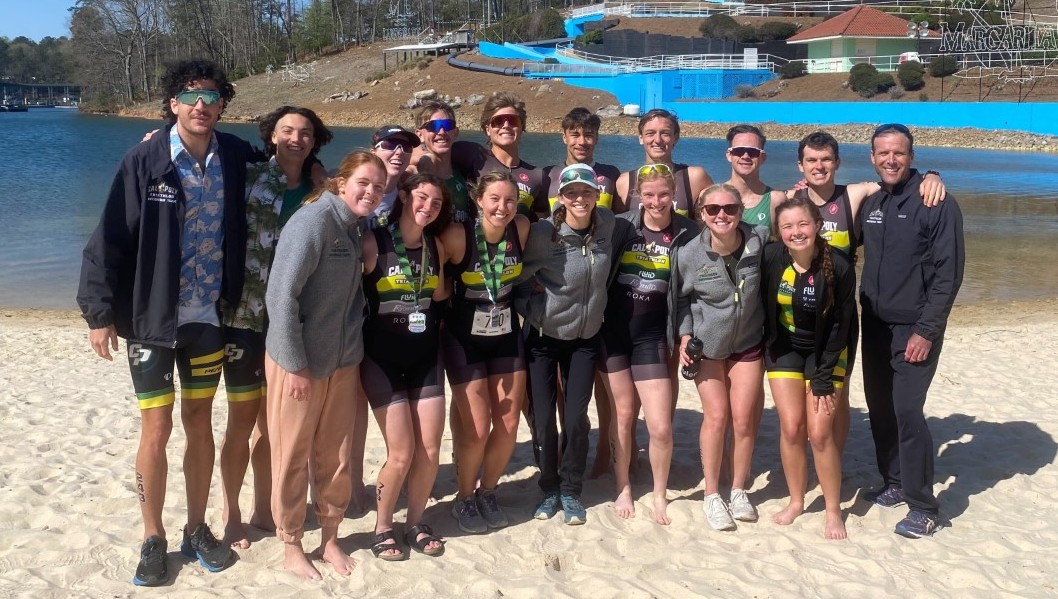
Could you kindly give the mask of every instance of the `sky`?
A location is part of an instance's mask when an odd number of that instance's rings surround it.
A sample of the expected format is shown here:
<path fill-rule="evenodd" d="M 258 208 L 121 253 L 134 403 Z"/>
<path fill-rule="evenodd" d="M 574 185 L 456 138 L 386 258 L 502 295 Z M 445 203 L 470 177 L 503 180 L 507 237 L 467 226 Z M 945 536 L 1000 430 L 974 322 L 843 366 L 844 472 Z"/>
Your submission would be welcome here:
<path fill-rule="evenodd" d="M 75 0 L 0 0 L 0 35 L 9 39 L 22 36 L 38 41 L 47 36 L 56 37 L 69 36 L 69 16 L 68 9 L 75 4 Z"/>

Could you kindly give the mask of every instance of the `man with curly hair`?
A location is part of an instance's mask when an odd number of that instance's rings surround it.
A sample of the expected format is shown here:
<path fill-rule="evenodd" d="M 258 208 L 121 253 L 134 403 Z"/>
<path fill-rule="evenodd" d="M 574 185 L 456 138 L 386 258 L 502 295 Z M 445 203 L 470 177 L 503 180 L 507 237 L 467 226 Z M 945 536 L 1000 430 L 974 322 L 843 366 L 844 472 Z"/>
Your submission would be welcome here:
<path fill-rule="evenodd" d="M 181 380 L 181 417 L 187 439 L 183 462 L 188 509 L 180 551 L 215 572 L 231 565 L 234 553 L 214 537 L 204 519 L 215 454 L 212 426 L 212 403 L 225 357 L 218 306 L 222 298 L 235 305 L 242 289 L 246 228 L 244 199 L 247 161 L 255 154 L 252 146 L 237 137 L 213 130 L 235 90 L 223 71 L 211 61 L 193 60 L 171 64 L 163 78 L 163 110 L 168 126 L 126 154 L 113 180 L 99 224 L 85 247 L 77 301 L 90 328 L 89 341 L 98 356 L 111 361 L 119 336 L 126 339 L 129 364 L 140 411 L 141 433 L 135 464 L 135 486 L 144 522 L 143 544 L 133 583 L 149 587 L 167 582 L 167 541 L 162 519 L 168 465 L 166 451 L 172 428 L 175 399 L 174 362 Z"/>

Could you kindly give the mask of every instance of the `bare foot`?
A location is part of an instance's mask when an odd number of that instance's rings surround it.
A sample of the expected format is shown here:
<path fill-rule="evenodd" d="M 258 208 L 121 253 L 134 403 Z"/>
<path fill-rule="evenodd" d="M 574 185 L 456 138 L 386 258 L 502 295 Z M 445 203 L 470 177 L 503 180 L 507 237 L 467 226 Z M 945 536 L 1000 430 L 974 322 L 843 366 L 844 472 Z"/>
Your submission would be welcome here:
<path fill-rule="evenodd" d="M 284 560 L 283 565 L 285 569 L 306 579 L 313 580 L 320 580 L 322 577 L 318 570 L 314 567 L 304 552 L 299 541 L 295 543 L 286 543 L 284 546 Z"/>
<path fill-rule="evenodd" d="M 828 540 L 842 540 L 847 538 L 847 533 L 841 512 L 832 513 L 829 509 L 825 514 L 824 538 Z"/>
<path fill-rule="evenodd" d="M 613 505 L 618 516 L 624 519 L 634 518 L 635 514 L 634 504 L 632 500 L 630 488 L 626 487 L 617 497 Z"/>
<path fill-rule="evenodd" d="M 668 499 L 665 492 L 660 493 L 654 493 L 653 498 L 653 503 L 655 519 L 659 525 L 669 525 L 671 522 L 667 514 Z"/>
<path fill-rule="evenodd" d="M 356 560 L 341 550 L 336 541 L 331 540 L 327 542 L 320 550 L 322 561 L 331 564 L 336 573 L 345 576 L 350 575 L 357 564 Z"/>
<path fill-rule="evenodd" d="M 252 513 L 248 523 L 250 527 L 269 532 L 275 532 L 276 528 L 274 521 L 269 510 L 267 513 L 255 511 Z"/>
<path fill-rule="evenodd" d="M 773 522 L 780 525 L 789 525 L 795 521 L 797 517 L 803 513 L 804 508 L 803 504 L 791 502 L 783 510 L 775 514 L 772 518 Z"/>
<path fill-rule="evenodd" d="M 250 547 L 250 542 L 246 533 L 246 528 L 239 519 L 228 521 L 224 527 L 223 542 L 224 544 L 235 548 L 246 549 Z"/>

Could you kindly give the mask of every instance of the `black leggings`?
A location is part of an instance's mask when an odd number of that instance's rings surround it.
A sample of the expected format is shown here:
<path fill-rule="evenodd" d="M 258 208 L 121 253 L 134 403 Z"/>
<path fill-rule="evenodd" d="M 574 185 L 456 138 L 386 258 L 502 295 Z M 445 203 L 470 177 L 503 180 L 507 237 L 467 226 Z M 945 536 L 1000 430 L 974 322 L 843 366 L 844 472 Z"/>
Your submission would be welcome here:
<path fill-rule="evenodd" d="M 599 352 L 599 334 L 588 339 L 560 340 L 545 336 L 534 328 L 529 328 L 526 344 L 530 382 L 530 418 L 534 440 L 534 454 L 541 473 L 539 484 L 545 495 L 559 493 L 580 498 L 581 494 L 589 444 L 590 423 L 588 417 L 588 408 L 592 395 L 596 363 Z M 562 436 L 557 431 L 557 390 L 556 367 L 562 379 L 564 398 Z"/>

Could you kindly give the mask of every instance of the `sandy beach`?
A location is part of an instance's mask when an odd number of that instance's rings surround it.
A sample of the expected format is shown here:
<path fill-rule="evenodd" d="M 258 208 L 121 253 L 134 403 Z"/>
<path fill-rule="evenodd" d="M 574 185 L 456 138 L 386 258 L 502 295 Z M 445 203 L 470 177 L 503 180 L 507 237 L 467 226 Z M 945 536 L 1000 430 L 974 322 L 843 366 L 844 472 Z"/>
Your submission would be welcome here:
<path fill-rule="evenodd" d="M 950 324 L 940 366 L 926 408 L 937 449 L 936 484 L 942 511 L 953 523 L 929 540 L 910 541 L 891 533 L 904 511 L 879 508 L 861 499 L 862 490 L 878 484 L 858 366 L 852 380 L 852 432 L 846 452 L 843 500 L 850 539 L 834 543 L 822 539 L 822 497 L 811 479 L 807 513 L 789 527 L 774 525 L 769 517 L 786 503 L 777 444 L 777 418 L 769 396 L 756 452 L 751 497 L 760 508 L 761 520 L 728 534 L 711 531 L 703 516 L 697 441 L 702 412 L 694 389 L 684 381 L 677 408 L 668 528 L 656 525 L 651 517 L 648 460 L 642 451 L 635 520 L 620 520 L 612 510 L 612 477 L 589 481 L 584 498 L 589 514 L 586 526 L 566 528 L 559 517 L 543 523 L 530 518 L 538 496 L 528 429 L 523 422 L 515 455 L 498 494 L 512 521 L 510 528 L 477 537 L 460 534 L 448 512 L 456 490 L 447 432 L 435 497 L 425 520 L 448 540 L 446 555 L 436 560 L 416 553 L 405 563 L 387 563 L 373 558 L 367 548 L 375 514 L 351 515 L 339 529 L 342 544 L 360 563 L 349 579 L 323 567 L 324 581 L 310 584 L 276 568 L 282 560 L 282 543 L 259 532 L 232 568 L 214 575 L 177 554 L 185 504 L 180 461 L 184 439 L 178 424 L 170 444 L 170 477 L 165 515 L 170 551 L 170 584 L 154 590 L 131 586 L 142 527 L 133 489 L 133 460 L 138 438 L 138 417 L 123 347 L 112 363 L 95 358 L 86 341 L 87 328 L 75 312 L 0 309 L 0 542 L 0 597 L 266 597 L 321 596 L 518 598 L 541 597 L 990 597 L 1046 597 L 1058 594 L 1052 573 L 1058 560 L 1058 521 L 1054 517 L 1058 487 L 1058 397 L 1046 372 L 1058 368 L 1058 300 L 957 306 Z M 370 483 L 386 454 L 374 420 L 370 423 L 365 470 Z M 219 470 L 215 470 L 207 519 L 215 531 L 221 531 Z M 222 389 L 214 408 L 214 428 L 219 445 L 227 413 Z M 318 542 L 318 526 L 309 522 L 306 547 Z M 244 486 L 243 509 L 249 512 L 249 486 Z M 645 425 L 637 430 L 641 447 L 646 445 Z"/>

